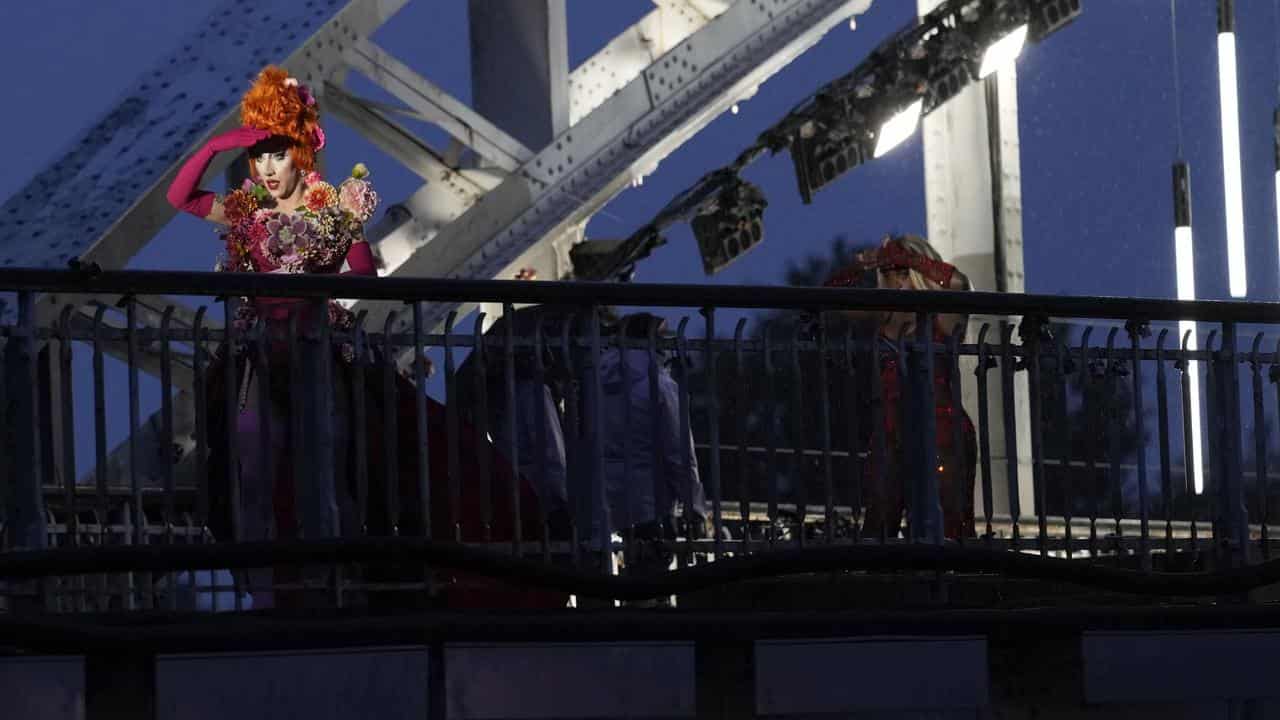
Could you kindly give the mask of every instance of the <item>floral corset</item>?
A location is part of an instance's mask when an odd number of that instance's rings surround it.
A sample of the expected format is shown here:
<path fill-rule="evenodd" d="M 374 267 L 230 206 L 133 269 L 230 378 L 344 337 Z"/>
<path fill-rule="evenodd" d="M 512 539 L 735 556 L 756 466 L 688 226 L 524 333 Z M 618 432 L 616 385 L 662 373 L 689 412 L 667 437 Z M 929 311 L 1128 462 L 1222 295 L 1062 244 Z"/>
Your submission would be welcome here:
<path fill-rule="evenodd" d="M 353 244 L 364 240 L 363 225 L 372 215 L 379 199 L 367 179 L 368 171 L 359 163 L 350 177 L 336 187 L 322 180 L 317 173 L 309 173 L 305 179 L 304 203 L 297 211 L 285 212 L 262 206 L 271 198 L 266 189 L 250 180 L 223 200 L 223 208 L 230 227 L 221 234 L 226 248 L 214 269 L 224 272 L 307 273 L 338 274 Z M 285 321 L 304 301 L 286 298 L 258 298 L 252 303 L 242 302 L 236 322 L 239 329 L 248 329 L 259 316 L 274 321 Z M 330 320 L 341 326 L 349 325 L 349 312 L 331 301 Z"/>

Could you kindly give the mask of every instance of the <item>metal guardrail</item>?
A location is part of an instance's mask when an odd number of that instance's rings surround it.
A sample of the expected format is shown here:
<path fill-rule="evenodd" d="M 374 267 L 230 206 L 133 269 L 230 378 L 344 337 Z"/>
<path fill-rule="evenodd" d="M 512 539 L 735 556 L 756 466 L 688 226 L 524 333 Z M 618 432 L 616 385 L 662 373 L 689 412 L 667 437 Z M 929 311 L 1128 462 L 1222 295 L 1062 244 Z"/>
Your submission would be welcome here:
<path fill-rule="evenodd" d="M 1276 539 L 1268 470 L 1280 405 L 1275 392 L 1280 352 L 1264 334 L 1279 315 L 1274 304 L 812 288 L 584 284 L 189 273 L 0 270 L 0 292 L 16 295 L 20 320 L 0 329 L 6 379 L 0 388 L 4 533 L 10 559 L 41 550 L 50 570 L 13 576 L 0 594 L 62 610 L 181 606 L 173 584 L 190 565 L 147 569 L 146 553 L 162 545 L 210 544 L 198 567 L 226 573 L 234 610 L 312 592 L 329 604 L 361 606 L 389 587 L 435 602 L 526 603 L 516 592 L 486 595 L 467 579 L 497 571 L 458 560 L 424 575 L 414 553 L 385 563 L 343 560 L 342 544 L 397 537 L 506 554 L 530 588 L 541 571 L 654 576 L 769 553 L 849 547 L 841 561 L 856 569 L 866 547 L 952 546 L 960 552 L 1021 551 L 1054 562 L 1123 564 L 1141 577 L 1178 568 L 1219 573 L 1269 559 Z M 140 324 L 131 299 L 142 294 L 223 297 L 224 329 L 206 329 L 201 307 L 190 330 Z M 937 312 L 989 317 L 964 336 L 928 332 L 883 339 L 865 331 L 857 317 L 873 311 L 902 312 L 929 329 Z M 380 332 L 326 311 L 333 297 L 409 303 L 420 319 L 408 333 Z M 489 329 L 480 317 L 464 332 L 421 323 L 424 303 L 502 303 L 506 320 Z M 139 370 L 144 353 L 160 371 L 160 402 L 149 440 L 134 432 L 108 462 L 110 424 L 143 427 Z M 94 322 L 37 323 L 37 304 L 70 292 L 122 298 L 117 308 L 100 307 Z M 81 564 L 72 576 L 58 574 L 57 552 L 92 553 L 94 548 L 136 559 L 113 564 L 115 580 L 86 585 Z M 608 319 L 606 310 L 628 308 L 697 309 L 669 332 Z M 290 319 L 245 325 L 238 311 L 262 298 L 296 298 Z M 273 544 L 315 543 L 317 569 L 292 554 L 294 569 L 266 574 L 251 567 L 288 566 Z M 107 387 L 104 348 L 124 346 L 125 387 Z M 740 309 L 768 309 L 772 314 L 724 335 L 716 320 Z M 1173 332 L 1159 323 L 1203 322 L 1203 350 Z M 79 483 L 77 447 L 91 434 L 95 471 Z M 1205 454 L 1196 459 L 1190 411 L 1202 399 Z M 187 396 L 194 404 L 190 427 L 176 427 L 174 401 Z M 180 354 L 190 365 L 189 387 L 165 371 Z M 264 542 L 256 565 L 234 551 L 242 542 Z M 78 408 L 75 392 L 86 381 L 95 398 L 90 413 Z M 1195 493 L 1188 465 L 1204 466 L 1204 491 Z M 90 378 L 77 378 L 75 357 L 92 356 Z M 415 357 L 407 378 L 394 362 L 405 350 Z M 704 492 L 707 528 L 691 520 Z M 1263 325 L 1263 332 L 1242 338 L 1244 324 Z M 584 595 L 617 593 L 594 584 Z M 978 569 L 988 560 L 954 561 Z"/>

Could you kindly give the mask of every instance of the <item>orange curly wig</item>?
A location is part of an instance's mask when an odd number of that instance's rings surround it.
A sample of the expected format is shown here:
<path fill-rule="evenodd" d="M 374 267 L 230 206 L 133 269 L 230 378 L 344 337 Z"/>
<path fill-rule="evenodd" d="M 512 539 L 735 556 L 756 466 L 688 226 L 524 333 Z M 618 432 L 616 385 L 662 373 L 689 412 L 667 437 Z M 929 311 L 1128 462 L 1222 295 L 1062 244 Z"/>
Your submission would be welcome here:
<path fill-rule="evenodd" d="M 264 130 L 290 141 L 290 151 L 294 166 L 304 173 L 310 172 L 315 169 L 316 151 L 314 145 L 319 125 L 319 115 L 316 105 L 306 105 L 297 85 L 286 85 L 289 74 L 279 66 L 269 65 L 261 71 L 241 101 L 241 119 L 243 125 Z M 250 159 L 250 174 L 256 178 L 256 174 Z"/>

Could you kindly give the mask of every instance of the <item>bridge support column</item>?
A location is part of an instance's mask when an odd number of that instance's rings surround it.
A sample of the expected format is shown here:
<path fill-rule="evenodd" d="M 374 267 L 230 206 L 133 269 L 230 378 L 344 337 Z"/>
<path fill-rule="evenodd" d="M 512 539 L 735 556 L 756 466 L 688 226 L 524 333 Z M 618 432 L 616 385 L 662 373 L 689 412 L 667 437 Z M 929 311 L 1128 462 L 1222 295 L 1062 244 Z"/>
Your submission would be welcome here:
<path fill-rule="evenodd" d="M 923 130 L 928 239 L 937 250 L 970 278 L 976 290 L 1025 293 L 1023 258 L 1020 167 L 1016 72 L 1011 66 L 973 84 L 923 120 Z M 991 443 L 993 511 L 998 515 L 1007 514 L 1011 508 L 1008 472 L 1010 456 L 1016 459 L 1018 505 L 1024 515 L 1034 511 L 1029 395 L 1026 375 L 1020 372 L 1013 377 L 1017 446 L 1006 446 L 998 372 L 989 386 L 988 401 L 992 410 L 988 428 Z M 976 386 L 971 380 L 977 361 L 962 357 L 961 370 L 965 380 L 961 401 L 975 415 L 978 402 Z M 991 337 L 1000 337 L 1000 318 L 970 317 L 970 340 L 983 322 L 993 322 Z M 918 12 L 922 15 L 940 5 L 942 0 L 918 0 Z M 978 478 L 975 508 L 983 508 L 982 477 Z"/>

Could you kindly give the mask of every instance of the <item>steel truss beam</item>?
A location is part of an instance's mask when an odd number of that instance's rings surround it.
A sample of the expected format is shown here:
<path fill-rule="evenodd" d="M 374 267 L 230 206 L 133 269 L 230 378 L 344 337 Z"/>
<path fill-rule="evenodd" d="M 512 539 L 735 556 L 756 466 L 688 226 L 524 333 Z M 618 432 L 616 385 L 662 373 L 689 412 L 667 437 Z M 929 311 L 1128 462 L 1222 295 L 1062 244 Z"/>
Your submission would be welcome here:
<path fill-rule="evenodd" d="M 868 9 L 871 0 L 774 0 L 770 2 L 738 2 L 667 51 L 500 184 L 477 205 L 429 239 L 415 236 L 420 231 L 410 217 L 390 217 L 375 227 L 374 236 L 419 248 L 391 271 L 397 275 L 473 278 L 502 276 L 519 257 L 540 242 L 586 221 L 596 210 L 721 113 L 816 42 L 833 26 Z M 370 312 L 370 322 L 379 323 L 388 313 L 397 312 L 396 328 L 408 327 L 409 317 L 390 304 L 359 303 Z M 427 308 L 426 318 L 431 327 L 441 322 L 451 306 L 441 303 Z"/>
<path fill-rule="evenodd" d="M 423 118 L 438 125 L 456 139 L 496 166 L 509 172 L 515 170 L 530 159 L 533 153 L 526 147 L 460 101 L 456 99 L 369 40 L 363 39 L 351 43 L 342 57 L 349 67 L 359 72 L 402 101 Z"/>

